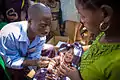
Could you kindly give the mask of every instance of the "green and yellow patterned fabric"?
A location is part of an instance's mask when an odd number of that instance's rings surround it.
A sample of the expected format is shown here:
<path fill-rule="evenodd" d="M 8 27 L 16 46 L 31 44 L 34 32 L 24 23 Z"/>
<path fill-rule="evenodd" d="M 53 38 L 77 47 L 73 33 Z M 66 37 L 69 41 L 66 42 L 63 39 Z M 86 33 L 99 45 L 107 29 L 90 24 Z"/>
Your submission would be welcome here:
<path fill-rule="evenodd" d="M 120 75 L 119 77 L 120 73 L 120 43 L 101 43 L 99 42 L 100 38 L 104 35 L 103 31 L 96 39 L 93 43 L 92 45 L 82 56 L 80 68 L 80 70 L 83 80 L 120 80 Z"/>

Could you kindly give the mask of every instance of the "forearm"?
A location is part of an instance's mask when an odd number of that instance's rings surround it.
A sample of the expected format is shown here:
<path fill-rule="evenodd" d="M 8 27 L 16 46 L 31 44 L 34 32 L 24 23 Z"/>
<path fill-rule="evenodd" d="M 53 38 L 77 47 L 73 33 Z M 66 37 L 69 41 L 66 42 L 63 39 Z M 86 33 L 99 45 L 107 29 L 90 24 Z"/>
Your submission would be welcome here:
<path fill-rule="evenodd" d="M 24 66 L 37 66 L 38 64 L 38 62 L 37 64 L 38 60 L 24 60 L 22 64 Z"/>
<path fill-rule="evenodd" d="M 40 59 L 32 60 L 24 60 L 22 64 L 22 66 L 31 66 L 44 67 L 48 66 L 49 62 L 50 62 L 48 58 L 43 58 L 41 57 Z"/>
<path fill-rule="evenodd" d="M 70 79 L 73 80 L 83 80 L 83 79 L 79 70 L 77 70 L 78 75 L 77 73 L 76 76 Z"/>
<path fill-rule="evenodd" d="M 70 77 L 71 80 L 83 80 L 80 74 L 79 73 L 77 74 L 73 77 Z"/>
<path fill-rule="evenodd" d="M 83 80 L 78 76 L 73 77 L 75 78 L 69 78 L 72 80 Z"/>

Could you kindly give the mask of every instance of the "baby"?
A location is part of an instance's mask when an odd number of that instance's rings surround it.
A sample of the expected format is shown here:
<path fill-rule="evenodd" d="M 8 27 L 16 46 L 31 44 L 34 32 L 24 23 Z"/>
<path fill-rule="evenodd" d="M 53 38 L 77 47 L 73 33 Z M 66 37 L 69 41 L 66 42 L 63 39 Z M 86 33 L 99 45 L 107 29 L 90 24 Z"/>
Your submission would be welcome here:
<path fill-rule="evenodd" d="M 82 47 L 79 43 L 75 43 L 71 45 L 69 44 L 62 44 L 59 49 L 58 52 L 58 54 L 56 54 L 56 57 L 51 58 L 47 61 L 49 61 L 47 66 L 45 68 L 45 66 L 41 68 L 36 72 L 35 77 L 34 75 L 35 80 L 66 80 L 67 77 L 64 77 L 60 75 L 59 76 L 57 71 L 61 64 L 65 64 L 67 66 L 72 67 L 72 66 L 77 68 L 78 70 L 79 68 L 80 58 L 83 52 L 84 52 Z M 46 62 L 46 59 L 45 60 Z"/>
<path fill-rule="evenodd" d="M 49 63 L 47 70 L 48 70 L 48 74 L 47 74 L 46 78 L 50 79 L 54 80 L 52 79 L 57 80 L 61 77 L 63 76 L 58 75 L 57 72 L 57 68 L 59 68 L 60 64 L 64 64 L 69 67 L 73 66 L 72 65 L 72 61 L 74 57 L 74 47 L 75 46 L 71 45 L 60 49 L 59 54 L 60 55 L 52 59 Z"/>

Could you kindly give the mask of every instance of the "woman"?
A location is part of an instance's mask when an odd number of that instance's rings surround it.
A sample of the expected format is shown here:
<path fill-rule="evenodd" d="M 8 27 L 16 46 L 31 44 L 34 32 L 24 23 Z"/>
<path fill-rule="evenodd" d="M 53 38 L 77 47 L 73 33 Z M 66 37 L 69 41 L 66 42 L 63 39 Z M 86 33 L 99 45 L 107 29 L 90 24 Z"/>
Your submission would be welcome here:
<path fill-rule="evenodd" d="M 81 15 L 81 21 L 87 29 L 93 33 L 98 35 L 98 36 L 91 46 L 82 56 L 80 68 L 80 70 L 81 78 L 78 71 L 74 68 L 71 69 L 65 66 L 66 65 L 61 65 L 59 72 L 62 75 L 66 75 L 72 79 L 73 80 L 82 80 L 80 79 L 87 80 L 120 80 L 120 75 L 119 77 L 120 71 L 120 33 L 120 6 L 119 8 L 120 3 L 120 2 L 119 2 L 115 0 L 76 0 L 76 6 L 80 15 Z"/>

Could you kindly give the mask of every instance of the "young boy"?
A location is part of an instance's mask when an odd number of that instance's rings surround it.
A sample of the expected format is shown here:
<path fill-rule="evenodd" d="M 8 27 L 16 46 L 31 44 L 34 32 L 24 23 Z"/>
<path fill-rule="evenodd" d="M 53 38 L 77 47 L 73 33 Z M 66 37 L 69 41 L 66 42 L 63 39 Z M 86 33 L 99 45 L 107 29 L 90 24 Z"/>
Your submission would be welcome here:
<path fill-rule="evenodd" d="M 12 80 L 24 80 L 25 78 L 25 76 L 26 66 L 28 71 L 28 67 L 34 68 L 34 66 L 41 66 L 39 62 L 40 62 L 41 53 L 44 43 L 45 45 L 46 39 L 46 34 L 47 36 L 50 30 L 51 18 L 52 17 L 51 14 L 50 8 L 41 3 L 37 3 L 39 4 L 35 4 L 29 7 L 28 12 L 28 21 L 13 22 L 13 23 L 8 24 L 2 28 L 1 32 L 0 33 L 0 54 L 3 58 L 5 62 L 6 66 L 8 69 L 8 70 L 13 77 L 12 76 Z"/>

